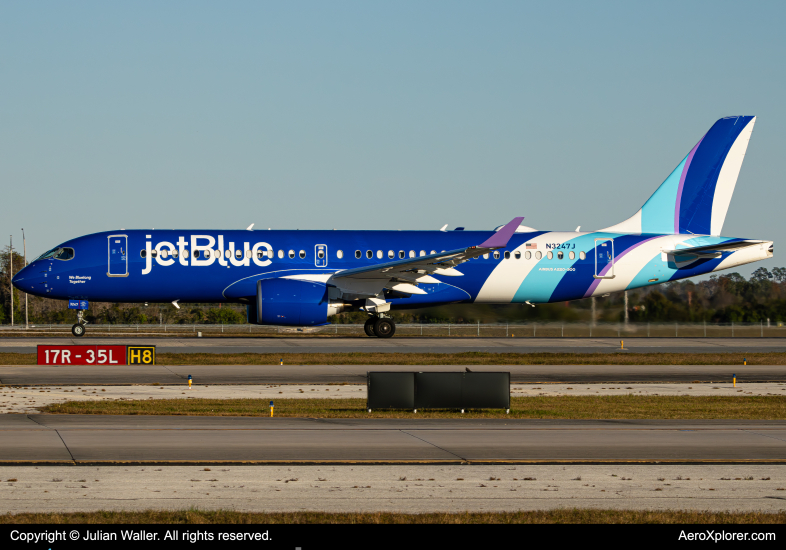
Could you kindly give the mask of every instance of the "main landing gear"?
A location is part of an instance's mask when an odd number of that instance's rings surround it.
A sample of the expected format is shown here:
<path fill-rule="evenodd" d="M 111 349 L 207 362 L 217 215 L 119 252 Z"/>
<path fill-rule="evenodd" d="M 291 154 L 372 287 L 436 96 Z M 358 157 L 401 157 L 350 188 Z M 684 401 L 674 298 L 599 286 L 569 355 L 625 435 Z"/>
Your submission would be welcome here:
<path fill-rule="evenodd" d="M 87 321 L 83 319 L 83 310 L 77 310 L 77 323 L 73 325 L 71 330 L 74 337 L 81 337 L 85 335 Z"/>
<path fill-rule="evenodd" d="M 374 336 L 382 338 L 390 338 L 395 334 L 396 326 L 393 320 L 389 318 L 383 317 L 372 316 L 364 323 L 364 331 L 369 336 Z"/>

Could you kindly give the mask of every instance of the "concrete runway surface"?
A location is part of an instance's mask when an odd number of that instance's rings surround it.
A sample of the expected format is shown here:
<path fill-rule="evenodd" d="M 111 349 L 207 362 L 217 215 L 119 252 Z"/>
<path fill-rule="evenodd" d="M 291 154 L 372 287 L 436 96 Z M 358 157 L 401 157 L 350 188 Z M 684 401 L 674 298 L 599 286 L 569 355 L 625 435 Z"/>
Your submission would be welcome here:
<path fill-rule="evenodd" d="M 395 337 L 389 339 L 354 337 L 297 337 L 293 338 L 267 337 L 250 338 L 212 337 L 199 338 L 178 336 L 168 337 L 138 337 L 131 335 L 117 338 L 93 337 L 74 338 L 60 337 L 0 337 L 0 352 L 34 353 L 37 344 L 121 344 L 156 345 L 158 353 L 337 353 L 358 352 L 381 353 L 454 353 L 471 351 L 497 353 L 568 352 L 612 352 L 620 349 L 620 338 L 511 338 L 457 337 L 453 338 L 431 337 L 417 338 Z M 786 352 L 786 338 L 627 338 L 623 337 L 628 353 L 645 352 L 703 353 L 732 352 L 742 353 L 759 352 Z"/>
<path fill-rule="evenodd" d="M 161 386 L 146 385 L 78 386 L 56 386 L 10 387 L 0 388 L 0 413 L 37 413 L 39 407 L 69 401 L 140 400 L 157 399 L 262 399 L 266 401 L 287 398 L 303 399 L 314 398 L 354 398 L 367 399 L 367 389 L 365 385 L 324 385 L 302 384 L 270 385 L 194 385 L 190 391 L 185 384 Z M 786 383 L 741 383 L 734 387 L 730 382 L 715 384 L 656 384 L 610 385 L 598 384 L 569 386 L 565 384 L 511 385 L 511 396 L 604 395 L 676 396 L 786 396 Z"/>
<path fill-rule="evenodd" d="M 314 511 L 337 512 L 481 512 L 583 508 L 659 510 L 748 511 L 778 512 L 786 509 L 786 470 L 783 466 L 747 465 L 477 465 L 307 466 L 173 466 L 0 466 L 3 491 L 0 513 L 93 511 L 100 510 L 177 510 L 190 508 L 266 512 Z"/>
<path fill-rule="evenodd" d="M 183 384 L 190 373 L 197 384 L 321 384 L 338 383 L 365 384 L 368 371 L 463 371 L 467 368 L 473 371 L 497 371 L 511 372 L 511 383 L 679 383 L 692 383 L 696 381 L 706 383 L 728 383 L 736 373 L 739 383 L 766 382 L 786 382 L 786 366 L 722 365 L 503 365 L 471 365 L 467 367 L 459 365 L 245 365 L 136 366 L 77 366 L 61 367 L 39 366 L 0 366 L 0 385 L 50 385 Z"/>
<path fill-rule="evenodd" d="M 241 417 L 66 415 L 34 415 L 0 414 L 0 464 L 125 464 L 318 463 L 466 463 L 641 462 L 714 463 L 757 462 L 786 464 L 786 421 L 683 420 L 622 420 L 406 419 L 332 419 Z"/>

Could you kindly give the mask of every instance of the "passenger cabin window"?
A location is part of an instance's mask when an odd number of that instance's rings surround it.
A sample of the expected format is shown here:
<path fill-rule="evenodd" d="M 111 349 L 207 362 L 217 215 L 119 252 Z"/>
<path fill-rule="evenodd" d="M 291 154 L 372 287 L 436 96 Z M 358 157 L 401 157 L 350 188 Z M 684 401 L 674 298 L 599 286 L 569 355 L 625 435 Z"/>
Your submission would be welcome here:
<path fill-rule="evenodd" d="M 532 256 L 532 255 L 531 251 L 526 251 L 525 254 L 525 258 L 526 260 L 530 260 Z"/>
<path fill-rule="evenodd" d="M 393 250 L 389 250 L 388 253 L 388 257 L 389 259 L 393 259 L 395 256 L 395 254 Z"/>
<path fill-rule="evenodd" d="M 356 259 L 360 259 L 362 256 L 362 254 L 360 250 L 356 250 L 355 253 L 355 255 Z"/>
<path fill-rule="evenodd" d="M 520 258 L 521 260 L 521 253 L 518 251 L 517 250 L 514 254 L 515 259 L 519 260 Z"/>
<path fill-rule="evenodd" d="M 243 254 L 243 251 L 239 250 L 236 250 L 235 255 L 235 256 L 237 259 L 242 258 Z"/>
<path fill-rule="evenodd" d="M 177 258 L 179 254 L 177 249 L 172 251 L 172 256 L 173 258 Z"/>
<path fill-rule="evenodd" d="M 323 250 L 319 250 L 318 249 L 317 256 L 319 259 L 323 259 L 325 254 Z"/>
<path fill-rule="evenodd" d="M 489 253 L 487 253 L 483 255 L 484 260 L 485 259 L 489 259 Z"/>
<path fill-rule="evenodd" d="M 493 254 L 494 259 L 500 259 L 500 253 L 497 251 L 496 250 Z"/>
<path fill-rule="evenodd" d="M 277 254 L 278 258 L 284 258 L 284 252 L 283 250 L 279 250 Z"/>
<path fill-rule="evenodd" d="M 574 260 L 575 258 L 575 252 L 571 251 L 570 253 L 569 251 L 569 258 L 570 260 Z"/>
<path fill-rule="evenodd" d="M 140 252 L 140 256 L 143 258 L 146 258 L 146 250 L 141 250 Z"/>
<path fill-rule="evenodd" d="M 538 261 L 539 260 L 542 258 L 542 252 L 540 251 L 536 251 L 535 253 L 535 257 Z"/>
<path fill-rule="evenodd" d="M 510 259 L 510 253 L 509 251 L 505 251 L 504 255 L 505 259 Z"/>
<path fill-rule="evenodd" d="M 553 259 L 553 252 L 551 251 L 550 250 L 547 254 L 547 258 L 550 260 Z"/>
<path fill-rule="evenodd" d="M 564 253 L 562 251 L 558 251 L 557 256 L 558 259 L 561 260 L 564 258 Z"/>
<path fill-rule="evenodd" d="M 377 257 L 378 259 L 382 259 L 383 255 L 383 252 L 380 250 L 378 250 L 377 253 Z"/>
<path fill-rule="evenodd" d="M 373 257 L 373 251 L 368 249 L 366 254 L 368 259 L 372 259 Z"/>
<path fill-rule="evenodd" d="M 338 259 L 342 259 L 343 257 L 343 252 L 342 250 L 338 250 L 337 253 L 337 257 Z"/>
<path fill-rule="evenodd" d="M 584 251 L 580 251 L 579 256 L 580 260 L 584 260 L 586 259 L 586 255 Z"/>
<path fill-rule="evenodd" d="M 431 255 L 436 254 L 436 251 L 435 250 L 431 250 L 430 253 Z"/>
<path fill-rule="evenodd" d="M 306 257 L 306 252 L 304 250 L 300 250 L 299 252 L 299 256 L 302 260 L 303 259 Z"/>
<path fill-rule="evenodd" d="M 422 257 L 426 255 L 426 252 L 423 250 L 421 250 L 419 255 L 421 256 L 419 257 Z"/>
<path fill-rule="evenodd" d="M 415 258 L 416 256 L 416 254 L 414 250 L 410 250 L 409 253 L 409 258 Z"/>
<path fill-rule="evenodd" d="M 293 250 L 289 250 L 288 253 L 289 258 L 291 259 L 295 258 L 295 251 Z"/>
<path fill-rule="evenodd" d="M 405 251 L 401 250 L 400 252 L 399 250 L 399 257 L 400 259 L 404 259 L 406 255 Z"/>

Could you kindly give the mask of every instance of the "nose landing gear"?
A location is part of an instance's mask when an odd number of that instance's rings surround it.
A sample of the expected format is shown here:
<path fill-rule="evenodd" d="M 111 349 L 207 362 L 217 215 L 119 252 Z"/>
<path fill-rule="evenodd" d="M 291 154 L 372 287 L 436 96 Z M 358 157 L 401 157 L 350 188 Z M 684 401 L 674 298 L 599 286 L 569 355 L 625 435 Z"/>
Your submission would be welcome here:
<path fill-rule="evenodd" d="M 395 322 L 391 319 L 386 317 L 380 317 L 372 316 L 364 323 L 364 331 L 369 336 L 374 336 L 382 338 L 390 338 L 395 334 L 396 328 Z"/>
<path fill-rule="evenodd" d="M 77 323 L 73 325 L 71 330 L 74 337 L 81 337 L 85 335 L 87 321 L 83 319 L 83 310 L 79 309 L 81 310 L 77 310 Z"/>

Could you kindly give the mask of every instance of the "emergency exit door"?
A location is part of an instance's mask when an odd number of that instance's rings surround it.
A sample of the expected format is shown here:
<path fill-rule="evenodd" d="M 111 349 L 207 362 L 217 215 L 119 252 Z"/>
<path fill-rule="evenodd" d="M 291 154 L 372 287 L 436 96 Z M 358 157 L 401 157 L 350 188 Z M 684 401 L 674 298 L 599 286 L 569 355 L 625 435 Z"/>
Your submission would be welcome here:
<path fill-rule="evenodd" d="M 615 278 L 614 269 L 614 239 L 595 238 L 595 268 L 593 277 L 596 279 L 611 279 Z"/>
<path fill-rule="evenodd" d="M 128 260 L 127 239 L 127 235 L 110 235 L 108 238 L 108 271 L 107 275 L 110 277 L 123 277 L 128 276 Z"/>
<path fill-rule="evenodd" d="M 315 245 L 315 263 L 316 267 L 327 267 L 328 263 L 328 251 L 327 246 L 322 244 Z"/>

